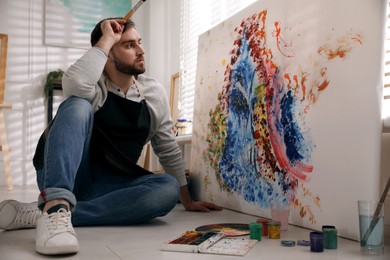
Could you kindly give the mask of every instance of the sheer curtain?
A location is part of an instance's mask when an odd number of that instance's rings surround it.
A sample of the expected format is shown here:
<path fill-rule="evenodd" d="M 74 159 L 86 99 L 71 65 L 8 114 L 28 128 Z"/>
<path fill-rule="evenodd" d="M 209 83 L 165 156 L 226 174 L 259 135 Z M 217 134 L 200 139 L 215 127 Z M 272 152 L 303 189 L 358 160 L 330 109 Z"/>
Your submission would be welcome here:
<path fill-rule="evenodd" d="M 193 109 L 195 89 L 195 81 L 197 62 L 198 38 L 199 35 L 213 27 L 256 1 L 257 0 L 243 0 L 239 1 L 235 0 L 187 0 L 182 2 L 181 11 L 180 44 L 180 75 L 179 84 L 180 88 L 179 99 L 179 118 L 192 120 L 193 116 Z"/>

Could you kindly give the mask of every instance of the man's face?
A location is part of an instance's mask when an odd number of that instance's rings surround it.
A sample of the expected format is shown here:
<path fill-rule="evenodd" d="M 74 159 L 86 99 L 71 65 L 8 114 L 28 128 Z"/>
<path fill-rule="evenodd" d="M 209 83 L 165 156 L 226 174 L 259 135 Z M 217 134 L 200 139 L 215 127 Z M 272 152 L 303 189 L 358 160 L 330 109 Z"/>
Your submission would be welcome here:
<path fill-rule="evenodd" d="M 144 73 L 146 69 L 143 54 L 144 56 L 144 50 L 141 45 L 141 40 L 140 36 L 137 31 L 133 28 L 129 28 L 123 33 L 120 41 L 114 45 L 111 51 L 112 58 L 115 66 L 118 71 L 125 74 L 134 75 L 138 75 Z"/>

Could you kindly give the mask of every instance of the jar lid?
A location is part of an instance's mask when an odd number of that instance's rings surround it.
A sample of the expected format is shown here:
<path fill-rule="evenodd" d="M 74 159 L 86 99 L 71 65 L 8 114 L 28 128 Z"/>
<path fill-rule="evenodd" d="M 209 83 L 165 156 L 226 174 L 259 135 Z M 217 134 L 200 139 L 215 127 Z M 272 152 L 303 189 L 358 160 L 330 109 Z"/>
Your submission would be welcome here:
<path fill-rule="evenodd" d="M 269 221 L 268 224 L 270 226 L 281 226 L 281 222 L 279 221 Z"/>
<path fill-rule="evenodd" d="M 302 246 L 310 246 L 310 241 L 306 240 L 297 240 L 297 245 Z"/>
<path fill-rule="evenodd" d="M 310 232 L 310 238 L 322 238 L 323 236 L 323 232 L 313 231 L 314 232 Z"/>
<path fill-rule="evenodd" d="M 177 122 L 192 122 L 190 120 L 186 119 L 177 119 Z"/>
<path fill-rule="evenodd" d="M 322 229 L 335 229 L 335 226 L 331 225 L 324 225 L 323 224 Z"/>
<path fill-rule="evenodd" d="M 282 240 L 281 243 L 282 246 L 287 247 L 292 247 L 296 245 L 294 244 L 296 244 L 294 240 Z"/>
<path fill-rule="evenodd" d="M 265 224 L 269 222 L 270 220 L 264 218 L 261 218 L 257 219 L 256 223 L 257 221 L 257 223 L 261 223 Z"/>

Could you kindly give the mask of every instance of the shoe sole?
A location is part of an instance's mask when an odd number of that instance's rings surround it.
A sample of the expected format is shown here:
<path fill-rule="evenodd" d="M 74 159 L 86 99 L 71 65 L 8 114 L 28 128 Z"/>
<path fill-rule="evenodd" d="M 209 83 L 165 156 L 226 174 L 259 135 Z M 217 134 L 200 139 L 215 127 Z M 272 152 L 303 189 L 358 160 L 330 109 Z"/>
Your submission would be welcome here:
<path fill-rule="evenodd" d="M 70 254 L 74 254 L 78 252 L 79 250 L 79 246 L 65 246 L 49 248 L 48 247 L 36 246 L 35 250 L 39 253 L 45 255 L 59 255 Z"/>

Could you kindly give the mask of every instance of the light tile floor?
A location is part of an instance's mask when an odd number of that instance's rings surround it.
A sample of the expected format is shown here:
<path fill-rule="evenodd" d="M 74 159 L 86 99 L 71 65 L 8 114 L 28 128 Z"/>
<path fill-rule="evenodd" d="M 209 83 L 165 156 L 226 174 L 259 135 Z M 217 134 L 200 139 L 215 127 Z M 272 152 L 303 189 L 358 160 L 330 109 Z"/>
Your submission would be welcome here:
<path fill-rule="evenodd" d="M 389 236 L 386 240 L 385 255 L 377 257 L 367 257 L 360 254 L 359 242 L 338 238 L 338 250 L 326 250 L 322 253 L 311 253 L 308 247 L 295 246 L 290 248 L 281 246 L 279 240 L 264 238 L 259 242 L 243 257 L 237 257 L 205 254 L 169 252 L 159 250 L 162 242 L 172 239 L 187 230 L 192 230 L 199 226 L 212 223 L 249 223 L 255 221 L 257 217 L 252 216 L 228 210 L 217 212 L 206 213 L 186 212 L 182 206 L 179 204 L 171 213 L 164 217 L 143 225 L 114 227 L 88 227 L 76 228 L 81 248 L 79 254 L 68 256 L 46 257 L 34 252 L 34 230 L 0 231 L 0 260 L 24 260 L 47 259 L 53 258 L 75 260 L 75 259 L 90 260 L 105 259 L 103 260 L 135 259 L 139 260 L 166 259 L 172 260 L 181 259 L 191 260 L 246 259 L 301 260 L 318 259 L 334 260 L 363 259 L 390 259 L 390 253 Z M 37 200 L 37 190 L 33 187 L 15 187 L 13 191 L 8 192 L 4 186 L 0 186 L 0 201 L 7 199 L 15 199 L 26 202 Z M 288 231 L 282 233 L 282 239 L 308 239 L 310 230 L 290 225 Z"/>

